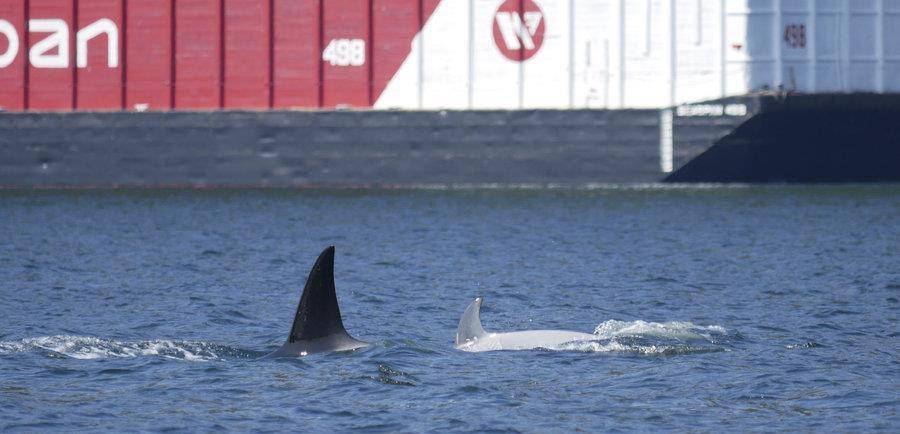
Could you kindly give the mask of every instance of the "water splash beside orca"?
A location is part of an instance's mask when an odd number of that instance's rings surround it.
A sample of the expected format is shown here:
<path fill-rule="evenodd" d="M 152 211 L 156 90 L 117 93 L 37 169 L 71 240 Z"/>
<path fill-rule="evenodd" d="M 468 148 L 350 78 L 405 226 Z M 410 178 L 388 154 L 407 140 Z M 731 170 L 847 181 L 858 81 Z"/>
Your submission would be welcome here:
<path fill-rule="evenodd" d="M 251 359 L 259 357 L 259 353 L 238 348 L 202 341 L 189 341 L 160 339 L 152 340 L 132 341 L 108 339 L 89 336 L 62 335 L 36 337 L 10 341 L 0 341 L 0 356 L 12 355 L 24 353 L 40 353 L 51 358 L 69 358 L 85 360 L 151 357 L 197 362 L 230 359 Z"/>

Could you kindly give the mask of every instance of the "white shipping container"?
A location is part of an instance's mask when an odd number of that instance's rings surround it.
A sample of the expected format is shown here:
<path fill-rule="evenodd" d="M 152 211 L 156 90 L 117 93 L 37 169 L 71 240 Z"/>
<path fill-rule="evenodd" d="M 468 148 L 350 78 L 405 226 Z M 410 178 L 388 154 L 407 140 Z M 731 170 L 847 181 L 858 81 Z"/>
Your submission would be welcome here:
<path fill-rule="evenodd" d="M 435 108 L 655 108 L 762 91 L 831 92 L 900 92 L 900 0 L 443 0 L 414 40 L 410 54 L 375 105 L 384 108 Z"/>

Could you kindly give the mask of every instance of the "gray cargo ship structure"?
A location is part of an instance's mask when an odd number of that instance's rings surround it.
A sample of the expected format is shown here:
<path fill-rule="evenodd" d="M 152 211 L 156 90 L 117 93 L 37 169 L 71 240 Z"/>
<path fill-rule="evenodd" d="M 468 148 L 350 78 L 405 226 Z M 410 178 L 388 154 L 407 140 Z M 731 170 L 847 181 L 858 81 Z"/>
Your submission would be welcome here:
<path fill-rule="evenodd" d="M 426 185 L 585 185 L 611 183 L 697 182 L 709 183 L 828 182 L 900 182 L 900 95 L 872 94 L 821 94 L 813 95 L 765 95 L 729 98 L 667 109 L 603 110 L 428 111 L 318 111 L 106 113 L 0 113 L 0 185 L 7 187 L 315 187 L 408 187 Z"/>

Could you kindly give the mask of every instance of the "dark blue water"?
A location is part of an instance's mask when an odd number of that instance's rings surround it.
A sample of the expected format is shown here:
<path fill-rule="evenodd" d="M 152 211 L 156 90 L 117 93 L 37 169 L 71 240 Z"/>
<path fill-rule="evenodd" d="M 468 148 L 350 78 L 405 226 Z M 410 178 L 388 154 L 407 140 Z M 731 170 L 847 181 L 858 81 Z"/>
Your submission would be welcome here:
<path fill-rule="evenodd" d="M 900 186 L 822 187 L 666 188 L 603 188 L 594 190 L 330 191 L 176 191 L 0 192 L 0 430 L 237 430 L 488 431 L 660 430 L 895 431 L 899 430 Z M 254 360 L 282 344 L 310 266 L 323 247 L 337 245 L 336 281 L 346 327 L 356 337 L 375 344 L 361 351 L 274 361 Z M 453 348 L 454 333 L 463 308 L 478 295 L 486 296 L 483 323 L 491 331 L 558 328 L 597 333 L 598 341 L 563 351 L 462 352 Z"/>

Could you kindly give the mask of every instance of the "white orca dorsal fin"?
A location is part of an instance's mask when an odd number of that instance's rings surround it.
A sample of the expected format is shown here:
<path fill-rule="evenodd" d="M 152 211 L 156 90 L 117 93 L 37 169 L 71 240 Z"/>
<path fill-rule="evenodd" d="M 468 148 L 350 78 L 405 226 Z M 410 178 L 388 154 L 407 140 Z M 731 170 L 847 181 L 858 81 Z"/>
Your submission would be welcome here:
<path fill-rule="evenodd" d="M 457 331 L 456 338 L 456 345 L 460 345 L 472 340 L 477 339 L 487 334 L 482 326 L 480 318 L 480 311 L 483 300 L 483 297 L 478 297 L 467 307 L 460 320 Z"/>

